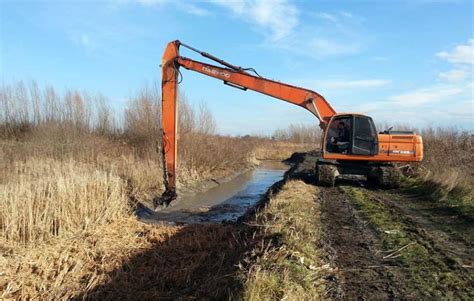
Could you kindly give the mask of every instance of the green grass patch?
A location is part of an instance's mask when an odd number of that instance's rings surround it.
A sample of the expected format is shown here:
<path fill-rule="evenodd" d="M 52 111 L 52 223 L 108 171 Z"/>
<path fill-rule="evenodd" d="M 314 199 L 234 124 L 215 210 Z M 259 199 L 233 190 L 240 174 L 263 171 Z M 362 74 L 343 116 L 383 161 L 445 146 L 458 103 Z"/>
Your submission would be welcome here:
<path fill-rule="evenodd" d="M 460 186 L 456 186 L 451 189 L 433 181 L 426 181 L 420 178 L 412 178 L 402 177 L 402 192 L 411 195 L 423 196 L 424 199 L 433 203 L 433 205 L 444 206 L 453 210 L 458 215 L 463 217 L 474 218 L 474 196 L 472 188 L 468 188 Z"/>
<path fill-rule="evenodd" d="M 412 231 L 410 229 L 399 216 L 394 215 L 382 202 L 366 194 L 363 189 L 351 187 L 345 187 L 346 192 L 350 195 L 357 208 L 362 211 L 363 215 L 370 223 L 375 230 L 382 243 L 382 249 L 384 256 L 389 256 L 388 260 L 393 260 L 396 264 L 400 266 L 406 275 L 407 279 L 406 283 L 419 298 L 435 300 L 471 300 L 473 293 L 471 290 L 471 283 L 463 279 L 451 266 L 456 260 L 455 258 L 447 258 L 436 252 L 430 245 Z"/>

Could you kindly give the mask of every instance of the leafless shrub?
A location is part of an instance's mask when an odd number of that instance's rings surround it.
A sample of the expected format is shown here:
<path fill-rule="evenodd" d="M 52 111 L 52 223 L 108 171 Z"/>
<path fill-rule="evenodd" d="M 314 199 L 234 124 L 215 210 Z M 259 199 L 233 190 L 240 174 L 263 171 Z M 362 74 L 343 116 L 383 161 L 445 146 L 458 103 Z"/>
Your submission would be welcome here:
<path fill-rule="evenodd" d="M 291 124 L 285 129 L 279 129 L 274 132 L 272 136 L 275 140 L 285 141 L 294 143 L 305 144 L 311 144 L 309 143 L 315 144 L 320 142 L 321 136 L 321 131 L 319 127 L 315 124 L 314 126 L 302 124 Z"/>
<path fill-rule="evenodd" d="M 228 176 L 230 172 L 251 166 L 253 157 L 252 153 L 255 146 L 253 141 L 237 138 L 215 135 L 216 124 L 211 112 L 205 104 L 201 103 L 198 107 L 193 107 L 182 95 L 179 102 L 179 140 L 178 153 L 180 160 L 179 172 L 181 176 L 180 182 L 185 185 L 189 185 L 198 178 L 202 177 L 207 178 Z"/>
<path fill-rule="evenodd" d="M 96 118 L 95 116 L 96 123 L 94 129 L 95 132 L 100 135 L 105 135 L 116 132 L 114 128 L 115 127 L 114 118 L 111 112 L 111 109 L 107 102 L 107 99 L 101 95 L 95 98 Z"/>
<path fill-rule="evenodd" d="M 194 132 L 197 123 L 196 120 L 196 113 L 184 95 L 180 95 L 179 99 L 178 108 L 178 124 L 179 136 L 183 136 Z"/>
<path fill-rule="evenodd" d="M 474 161 L 472 160 L 473 146 L 473 135 L 468 131 L 459 130 L 455 128 L 428 128 L 421 131 L 424 144 L 424 159 L 420 166 L 419 173 L 427 180 L 431 180 L 441 184 L 449 191 L 458 188 L 462 188 L 470 190 L 474 185 Z"/>
<path fill-rule="evenodd" d="M 31 125 L 30 118 L 28 95 L 28 90 L 23 82 L 18 82 L 14 85 L 2 85 L 0 91 L 0 101 L 1 107 L 0 120 L 2 136 L 7 137 L 13 137 L 29 130 Z"/>
<path fill-rule="evenodd" d="M 211 135 L 216 133 L 216 123 L 211 111 L 209 109 L 206 104 L 202 103 L 199 105 L 198 112 L 197 126 L 196 131 L 199 133 L 207 135 Z"/>
<path fill-rule="evenodd" d="M 157 88 L 144 87 L 137 96 L 130 100 L 125 111 L 125 126 L 124 130 L 126 135 L 130 142 L 140 147 L 158 147 L 161 135 L 161 102 Z"/>

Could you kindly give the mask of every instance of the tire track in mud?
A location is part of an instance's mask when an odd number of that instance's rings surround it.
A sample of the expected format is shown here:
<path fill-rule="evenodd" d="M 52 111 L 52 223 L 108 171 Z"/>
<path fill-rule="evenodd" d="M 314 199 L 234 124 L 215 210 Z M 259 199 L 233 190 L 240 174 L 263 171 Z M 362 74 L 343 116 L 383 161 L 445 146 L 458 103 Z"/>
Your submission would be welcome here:
<path fill-rule="evenodd" d="M 472 242 L 456 239 L 437 227 L 435 223 L 422 216 L 415 210 L 405 207 L 401 202 L 404 196 L 392 193 L 397 199 L 397 201 L 392 200 L 389 194 L 385 192 L 378 192 L 365 190 L 364 193 L 376 201 L 384 205 L 390 211 L 393 216 L 397 216 L 409 230 L 416 241 L 432 252 L 438 254 L 449 267 L 456 271 L 457 275 L 466 281 L 474 283 L 472 268 L 474 260 L 474 254 L 472 250 Z"/>
<path fill-rule="evenodd" d="M 331 262 L 335 263 L 337 270 L 335 282 L 330 294 L 332 298 L 348 300 L 392 300 L 399 299 L 401 295 L 405 295 L 403 285 L 397 279 L 383 260 L 378 247 L 379 242 L 375 234 L 367 225 L 354 208 L 344 192 L 339 188 L 321 188 L 321 216 L 323 227 L 323 246 Z"/>
<path fill-rule="evenodd" d="M 416 211 L 409 208 L 398 199 L 392 200 L 391 195 L 402 197 L 397 191 L 388 192 L 367 190 L 363 188 L 357 188 L 374 202 L 377 202 L 403 225 L 405 231 L 414 244 L 418 244 L 428 251 L 428 257 L 422 259 L 413 266 L 408 262 L 400 262 L 396 257 L 383 259 L 387 251 L 383 247 L 382 229 L 379 229 L 368 220 L 365 212 L 359 210 L 355 204 L 351 194 L 345 192 L 346 188 L 340 187 L 335 188 L 320 188 L 321 194 L 321 216 L 324 236 L 323 247 L 331 262 L 333 262 L 337 270 L 331 291 L 331 297 L 335 299 L 354 300 L 423 300 L 430 296 L 435 298 L 467 300 L 474 296 L 469 284 L 474 283 L 472 268 L 472 259 L 473 255 L 470 243 L 453 238 L 438 228 L 435 221 L 430 221 L 422 216 Z M 443 276 L 452 274 L 459 280 L 453 282 L 454 287 L 439 283 L 430 282 L 431 289 L 435 292 L 426 293 L 425 288 L 412 283 L 412 277 L 420 277 L 426 273 L 432 273 L 442 278 L 435 281 L 444 281 Z"/>
<path fill-rule="evenodd" d="M 442 253 L 446 257 L 456 256 L 462 261 L 458 262 L 460 266 L 473 266 L 474 262 L 473 241 L 462 237 L 456 237 L 439 228 L 439 223 L 447 221 L 443 220 L 436 220 L 440 218 L 434 216 L 428 217 L 423 216 L 419 211 L 407 207 L 410 201 L 399 194 L 391 192 L 391 193 L 366 190 L 365 193 L 377 201 L 382 203 L 394 214 L 398 215 L 410 229 L 412 232 L 421 237 L 431 245 L 438 253 Z M 473 237 L 473 233 L 467 233 L 469 237 Z M 468 227 L 465 231 L 470 231 Z"/>

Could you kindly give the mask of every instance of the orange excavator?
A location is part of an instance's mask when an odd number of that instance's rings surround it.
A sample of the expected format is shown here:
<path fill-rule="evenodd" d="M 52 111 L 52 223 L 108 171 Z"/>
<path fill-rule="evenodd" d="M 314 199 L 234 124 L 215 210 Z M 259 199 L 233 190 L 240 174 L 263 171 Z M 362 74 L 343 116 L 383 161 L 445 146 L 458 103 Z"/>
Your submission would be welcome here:
<path fill-rule="evenodd" d="M 323 96 L 311 90 L 294 86 L 262 77 L 252 68 L 244 68 L 233 65 L 208 53 L 200 51 L 177 40 L 168 43 L 162 59 L 162 124 L 163 130 L 162 143 L 165 191 L 161 197 L 155 200 L 155 205 L 167 205 L 177 197 L 176 188 L 177 140 L 177 107 L 178 85 L 181 79 L 180 67 L 220 80 L 225 84 L 245 91 L 249 89 L 299 106 L 309 111 L 318 118 L 320 127 L 323 131 L 321 146 L 321 154 L 315 166 L 316 182 L 322 186 L 334 186 L 336 179 L 351 175 L 366 176 L 368 182 L 383 188 L 394 188 L 399 186 L 401 174 L 393 162 L 414 162 L 421 161 L 423 157 L 422 137 L 411 132 L 389 130 L 378 133 L 371 117 L 356 113 L 337 113 Z M 212 65 L 181 56 L 179 52 L 180 46 L 198 53 L 202 56 L 220 64 L 221 66 Z"/>

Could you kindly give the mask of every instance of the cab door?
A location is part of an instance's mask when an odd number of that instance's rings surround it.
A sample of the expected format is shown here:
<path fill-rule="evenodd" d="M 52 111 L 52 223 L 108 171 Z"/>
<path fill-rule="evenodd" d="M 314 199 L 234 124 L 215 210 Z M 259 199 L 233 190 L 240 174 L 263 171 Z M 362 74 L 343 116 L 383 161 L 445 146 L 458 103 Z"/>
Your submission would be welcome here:
<path fill-rule="evenodd" d="M 352 150 L 352 154 L 357 155 L 378 155 L 378 137 L 375 126 L 371 117 L 360 115 L 355 115 L 354 117 L 352 137 L 353 137 Z"/>

